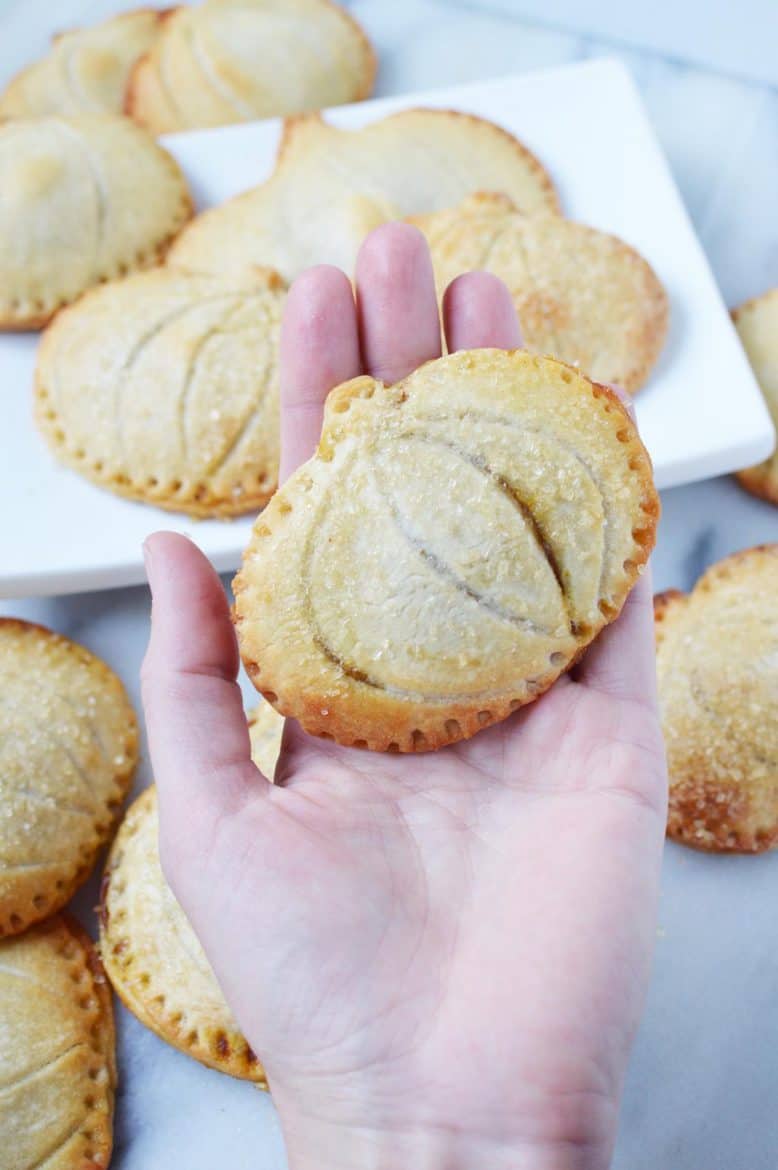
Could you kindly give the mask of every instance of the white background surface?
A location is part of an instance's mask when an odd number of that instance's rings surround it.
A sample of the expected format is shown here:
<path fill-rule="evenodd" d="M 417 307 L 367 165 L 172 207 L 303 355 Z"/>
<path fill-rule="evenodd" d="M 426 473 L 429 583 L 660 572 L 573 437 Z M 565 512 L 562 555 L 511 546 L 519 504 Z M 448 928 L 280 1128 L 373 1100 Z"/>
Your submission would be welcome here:
<path fill-rule="evenodd" d="M 620 63 L 603 59 L 512 79 L 379 100 L 333 111 L 328 117 L 337 125 L 352 129 L 405 106 L 432 105 L 474 113 L 492 119 L 518 135 L 551 171 L 567 216 L 614 233 L 639 249 L 654 267 L 670 296 L 670 332 L 658 365 L 635 401 L 641 432 L 653 459 L 658 487 L 673 486 L 747 465 L 766 455 L 774 444 L 773 430 L 760 393 L 628 73 Z M 0 595 L 47 594 L 136 583 L 144 579 L 140 544 L 149 532 L 162 526 L 188 532 L 221 570 L 236 569 L 247 541 L 251 520 L 198 522 L 120 498 L 97 487 L 56 461 L 34 427 L 30 406 L 36 339 L 23 334 L 0 336 L 0 383 L 6 387 L 5 421 L 13 440 L 0 467 L 0 497 L 17 500 L 5 523 Z M 280 126 L 269 122 L 170 137 L 166 140 L 191 182 L 199 209 L 219 203 L 266 178 L 272 172 Z"/>
<path fill-rule="evenodd" d="M 778 854 L 757 858 L 708 858 L 668 844 L 654 978 L 629 1075 L 614 1170 L 775 1170 L 778 1165 L 778 974 Z M 636 80 L 727 302 L 730 306 L 778 282 L 778 95 L 774 89 L 690 66 L 679 51 L 668 56 L 641 48 L 617 49 Z M 120 1086 L 114 1166 L 120 1170 L 153 1170 L 179 1166 L 188 1170 L 282 1170 L 284 1164 L 271 1102 L 248 1085 L 234 1083 L 171 1051 L 120 1008 Z M 618 48 L 617 26 L 627 5 L 609 0 L 612 33 L 586 25 L 587 3 L 576 5 L 576 25 L 551 29 L 516 17 L 520 4 L 503 0 L 360 0 L 350 5 L 375 42 L 381 57 L 380 94 L 455 83 L 596 56 Z M 778 511 L 746 495 L 728 478 L 664 492 L 660 541 L 653 559 L 655 586 L 688 588 L 707 564 L 738 548 L 778 537 Z M 7 603 L 3 610 L 45 622 L 87 644 L 120 671 L 134 699 L 139 702 L 137 676 L 147 634 L 148 594 L 138 588 L 42 601 Z M 0 25 L 0 67 L 8 72 L 41 47 L 44 29 L 111 10 L 110 0 L 5 0 L 5 9 L 15 15 L 14 26 Z M 679 2 L 651 4 L 651 17 L 665 44 L 694 40 L 700 5 Z M 725 7 L 743 18 L 743 34 L 756 53 L 766 42 L 766 22 L 775 0 L 739 5 L 713 0 L 704 11 Z M 84 921 L 94 931 L 95 880 L 77 900 Z M 151 773 L 144 759 L 136 787 L 147 784 Z M 729 51 L 726 42 L 717 45 L 716 59 Z"/>

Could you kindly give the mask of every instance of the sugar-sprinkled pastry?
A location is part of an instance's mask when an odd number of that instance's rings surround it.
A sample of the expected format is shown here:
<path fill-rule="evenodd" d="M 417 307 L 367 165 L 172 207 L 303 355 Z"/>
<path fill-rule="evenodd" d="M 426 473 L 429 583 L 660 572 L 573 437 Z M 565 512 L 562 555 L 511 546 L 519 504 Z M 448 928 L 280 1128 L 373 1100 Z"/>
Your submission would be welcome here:
<path fill-rule="evenodd" d="M 293 473 L 258 519 L 235 586 L 235 617 L 243 660 L 256 687 L 284 714 L 298 719 L 305 730 L 356 746 L 402 752 L 432 749 L 470 736 L 537 697 L 576 660 L 602 627 L 617 616 L 654 543 L 659 505 L 648 456 L 619 398 L 562 363 L 515 352 L 483 349 L 432 360 L 391 388 L 366 376 L 335 388 L 327 399 L 322 437 L 315 456 Z"/>
<path fill-rule="evenodd" d="M 452 210 L 411 218 L 428 238 L 440 294 L 459 274 L 474 269 L 486 269 L 504 281 L 513 297 L 528 350 L 550 354 L 578 367 L 594 380 L 636 391 L 645 381 L 660 352 L 667 330 L 668 306 L 665 291 L 649 264 L 633 249 L 615 237 L 558 216 L 525 216 L 504 196 L 486 193 L 474 195 Z"/>
<path fill-rule="evenodd" d="M 193 210 L 185 178 L 171 156 L 130 119 L 98 114 L 11 121 L 0 126 L 0 329 L 35 329 L 45 324 L 59 307 L 75 299 L 89 286 L 157 263 Z"/>
<path fill-rule="evenodd" d="M 178 6 L 165 20 L 159 37 L 135 66 L 128 82 L 127 112 L 158 134 L 253 120 L 353 102 L 370 95 L 377 67 L 374 52 L 362 29 L 346 10 L 329 0 L 206 0 L 199 4 Z"/>
<path fill-rule="evenodd" d="M 41 117 L 52 114 L 70 115 L 84 112 L 123 113 L 125 92 L 130 70 L 140 56 L 150 48 L 165 19 L 165 13 L 149 8 L 121 13 L 95 25 L 61 33 L 54 37 L 50 50 L 39 60 L 26 67 L 11 80 L 0 98 L 0 118 Z"/>
<path fill-rule="evenodd" d="M 778 617 L 775 603 L 778 596 L 778 543 L 744 550 L 710 567 L 688 596 L 672 590 L 655 598 L 659 691 L 670 778 L 669 836 L 688 845 L 710 851 L 760 852 L 778 845 Z"/>
<path fill-rule="evenodd" d="M 550 177 L 539 161 L 512 135 L 485 119 L 450 111 L 419 109 L 402 111 L 354 131 L 340 130 L 314 115 L 287 122 L 275 171 L 268 181 L 197 217 L 170 252 L 170 262 L 195 271 L 239 271 L 256 264 L 272 265 L 289 281 L 311 264 L 332 263 L 351 274 L 360 244 L 371 229 L 388 220 L 435 211 L 452 206 L 479 187 L 503 191 L 524 211 L 559 211 L 558 199 Z"/>
<path fill-rule="evenodd" d="M 54 917 L 17 937 L 0 941 L 0 1147 L 3 1170 L 102 1170 L 109 1165 L 112 1147 L 114 1101 L 116 1085 L 115 1041 L 111 992 L 90 939 L 74 920 L 65 915 Z"/>
<path fill-rule="evenodd" d="M 279 459 L 277 349 L 285 286 L 273 271 L 256 271 L 241 278 L 202 278 L 163 267 L 91 291 L 59 315 L 43 336 L 36 376 L 36 420 L 57 457 L 95 482 L 122 495 L 197 516 L 235 515 L 259 509 L 275 489 Z"/>
<path fill-rule="evenodd" d="M 131 1012 L 162 1039 L 214 1069 L 267 1086 L 262 1067 L 234 1021 L 200 943 L 165 880 L 159 861 L 157 797 L 154 786 L 145 790 L 128 811 L 113 844 L 103 882 L 100 943 L 103 962 L 114 989 Z"/>
<path fill-rule="evenodd" d="M 0 936 L 18 933 L 61 908 L 92 870 L 98 851 L 110 835 L 131 780 L 139 752 L 136 716 L 118 678 L 103 662 L 80 645 L 41 626 L 10 618 L 0 618 L 0 853 Z"/>
<path fill-rule="evenodd" d="M 733 312 L 736 327 L 763 393 L 774 424 L 778 429 L 778 287 L 749 301 Z M 737 473 L 740 483 L 752 493 L 778 505 L 778 447 L 770 456 L 760 464 L 743 470 Z"/>

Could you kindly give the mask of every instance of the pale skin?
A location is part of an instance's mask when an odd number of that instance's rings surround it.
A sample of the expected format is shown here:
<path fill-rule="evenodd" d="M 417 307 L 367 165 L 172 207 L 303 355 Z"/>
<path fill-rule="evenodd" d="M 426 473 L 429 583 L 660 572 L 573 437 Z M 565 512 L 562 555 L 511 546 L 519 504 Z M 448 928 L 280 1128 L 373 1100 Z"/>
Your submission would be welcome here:
<path fill-rule="evenodd" d="M 238 650 L 226 598 L 216 573 L 192 543 L 168 532 L 147 540 L 147 566 L 153 596 L 152 633 L 143 671 L 144 704 L 160 809 L 160 850 L 165 873 L 199 936 L 241 1028 L 265 1065 L 294 1170 L 606 1170 L 612 1156 L 625 1068 L 642 1009 L 652 952 L 666 807 L 666 771 L 657 711 L 650 582 L 644 574 L 615 623 L 603 633 L 575 670 L 538 701 L 465 743 L 420 756 L 378 755 L 311 738 L 289 721 L 273 786 L 252 763 L 237 674 Z M 282 334 L 282 480 L 315 452 L 325 396 L 332 386 L 364 372 L 392 382 L 441 352 L 440 330 L 429 254 L 416 229 L 394 223 L 370 234 L 358 258 L 355 301 L 349 280 L 334 268 L 314 268 L 298 278 L 289 295 Z M 508 292 L 494 277 L 474 272 L 458 279 L 447 291 L 443 317 L 449 349 L 521 345 L 519 326 Z"/>

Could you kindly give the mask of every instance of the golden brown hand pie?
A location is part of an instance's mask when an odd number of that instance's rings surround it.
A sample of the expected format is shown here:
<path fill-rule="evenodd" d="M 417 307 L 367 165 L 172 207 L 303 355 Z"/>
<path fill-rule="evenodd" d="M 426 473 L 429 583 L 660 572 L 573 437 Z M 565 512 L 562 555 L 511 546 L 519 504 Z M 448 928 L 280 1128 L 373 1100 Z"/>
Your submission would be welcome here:
<path fill-rule="evenodd" d="M 0 942 L 0 1161 L 4 1170 L 99 1170 L 108 1166 L 111 1156 L 116 1069 L 113 1012 L 110 990 L 90 940 L 75 921 L 64 915 L 49 919 L 20 936 Z"/>
<path fill-rule="evenodd" d="M 117 994 L 138 1019 L 168 1043 L 214 1069 L 267 1086 L 262 1067 L 234 1021 L 200 943 L 165 880 L 159 863 L 157 799 L 155 787 L 145 790 L 128 811 L 113 844 L 103 882 L 100 943 L 103 962 Z"/>
<path fill-rule="evenodd" d="M 289 281 L 311 264 L 332 263 L 351 274 L 360 244 L 370 230 L 387 220 L 448 208 L 478 187 L 504 191 L 523 211 L 558 210 L 558 199 L 549 176 L 539 162 L 520 142 L 496 125 L 479 118 L 450 111 L 419 109 L 396 113 L 354 132 L 337 129 L 316 116 L 294 119 L 287 123 L 275 172 L 267 182 L 198 217 L 170 253 L 169 262 L 194 271 L 240 271 L 255 264 L 270 264 Z"/>
<path fill-rule="evenodd" d="M 205 0 L 201 4 L 179 6 L 165 20 L 160 36 L 132 72 L 127 93 L 127 111 L 157 134 L 222 125 L 353 102 L 370 95 L 376 70 L 375 54 L 361 28 L 346 11 L 330 0 Z"/>
<path fill-rule="evenodd" d="M 774 424 L 778 429 L 778 288 L 774 288 L 761 296 L 747 302 L 733 312 L 734 321 L 752 367 L 762 390 Z M 771 456 L 758 465 L 743 470 L 737 473 L 740 483 L 752 493 L 778 505 L 778 447 Z"/>
<path fill-rule="evenodd" d="M 235 515 L 258 509 L 271 495 L 277 481 L 279 414 L 277 372 L 278 338 L 285 288 L 275 273 L 260 270 L 240 278 L 197 277 L 163 267 L 97 288 L 59 315 L 43 337 L 36 376 L 36 418 L 41 431 L 59 459 L 96 482 L 120 494 L 198 516 Z"/>
<path fill-rule="evenodd" d="M 137 762 L 138 742 L 136 716 L 118 678 L 104 663 L 80 645 L 39 625 L 2 617 L 0 625 L 0 821 L 0 935 L 17 933 L 63 906 L 92 869 L 99 850 L 110 834 Z"/>
<path fill-rule="evenodd" d="M 71 301 L 91 285 L 156 263 L 193 210 L 185 179 L 174 160 L 141 129 L 125 118 L 87 114 L 74 117 L 11 121 L 0 127 L 0 329 L 26 329 L 42 327 L 60 306 Z"/>
<path fill-rule="evenodd" d="M 634 391 L 644 383 L 660 352 L 667 330 L 668 306 L 665 292 L 650 266 L 637 252 L 615 237 L 556 216 L 525 216 L 502 195 L 476 194 L 451 210 L 411 218 L 428 237 L 440 295 L 456 276 L 473 269 L 486 269 L 504 281 L 513 297 L 528 350 L 553 355 L 577 367 L 593 379 Z"/>
<path fill-rule="evenodd" d="M 126 81 L 134 63 L 154 42 L 164 18 L 163 13 L 152 9 L 138 9 L 119 14 L 91 27 L 65 32 L 56 36 L 48 53 L 15 76 L 0 97 L 0 118 L 40 117 L 52 114 L 70 115 L 84 112 L 123 113 Z"/>
<path fill-rule="evenodd" d="M 688 596 L 672 590 L 655 599 L 659 691 L 670 778 L 669 835 L 687 845 L 710 851 L 759 852 L 778 844 L 778 620 L 775 603 L 778 596 L 778 544 L 747 549 L 711 566 Z"/>
<path fill-rule="evenodd" d="M 539 696 L 572 664 L 603 626 L 617 616 L 653 545 L 659 506 L 649 460 L 628 414 L 614 394 L 559 362 L 513 351 L 463 351 L 428 363 L 391 388 L 366 376 L 336 388 L 328 397 L 318 453 L 286 482 L 257 521 L 235 585 L 235 615 L 243 660 L 255 685 L 283 714 L 297 718 L 305 730 L 345 744 L 405 752 L 432 749 L 467 737 Z"/>

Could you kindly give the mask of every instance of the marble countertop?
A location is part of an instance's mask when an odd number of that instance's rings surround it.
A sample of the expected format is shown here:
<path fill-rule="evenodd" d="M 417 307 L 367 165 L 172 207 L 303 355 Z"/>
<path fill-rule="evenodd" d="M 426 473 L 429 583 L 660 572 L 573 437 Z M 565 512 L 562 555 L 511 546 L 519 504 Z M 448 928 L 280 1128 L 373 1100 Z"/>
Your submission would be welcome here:
<path fill-rule="evenodd" d="M 727 46 L 725 29 L 708 52 L 680 34 L 672 57 L 656 49 L 671 42 L 679 11 L 703 8 L 699 3 L 654 6 L 654 21 L 665 25 L 648 38 L 636 21 L 628 38 L 613 2 L 592 4 L 592 24 L 569 4 L 550 5 L 556 26 L 519 16 L 541 6 L 509 0 L 358 0 L 349 6 L 371 35 L 381 59 L 378 95 L 496 76 L 607 54 L 621 57 L 634 76 L 728 305 L 736 304 L 778 282 L 778 231 L 774 207 L 778 185 L 778 90 L 767 82 L 769 61 L 760 48 L 751 71 L 742 44 Z M 778 1033 L 778 854 L 757 858 L 709 858 L 668 845 L 655 975 L 629 1078 L 614 1170 L 775 1170 L 778 1133 L 776 1037 Z M 119 1008 L 120 1082 L 114 1166 L 119 1170 L 154 1170 L 175 1161 L 189 1170 L 283 1170 L 284 1156 L 272 1102 L 249 1085 L 230 1081 L 168 1048 Z M 778 539 L 778 510 L 749 497 L 729 478 L 667 491 L 654 567 L 655 586 L 689 588 L 706 565 L 737 548 Z M 0 610 L 45 623 L 81 641 L 113 665 L 139 704 L 138 672 L 148 629 L 148 593 L 137 589 L 2 603 Z M 54 18 L 49 0 L 0 0 L 1 80 L 40 50 L 48 32 L 122 8 L 109 0 L 59 0 Z M 776 10 L 772 0 L 752 0 L 738 9 L 759 45 Z M 95 880 L 77 897 L 76 908 L 88 924 L 98 892 Z M 145 754 L 136 787 L 151 779 Z M 718 0 L 704 9 L 731 8 Z M 700 67 L 701 56 L 717 69 Z"/>

